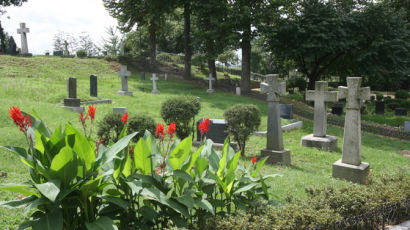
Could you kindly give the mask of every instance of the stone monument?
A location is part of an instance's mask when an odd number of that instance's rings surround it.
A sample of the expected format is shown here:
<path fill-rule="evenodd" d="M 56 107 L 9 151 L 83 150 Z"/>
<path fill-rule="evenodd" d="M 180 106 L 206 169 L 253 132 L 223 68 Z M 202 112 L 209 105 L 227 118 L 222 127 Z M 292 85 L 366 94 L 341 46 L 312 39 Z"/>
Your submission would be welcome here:
<path fill-rule="evenodd" d="M 123 115 L 123 114 L 127 113 L 127 108 L 125 107 L 113 107 L 112 110 L 113 108 L 113 113 L 119 113 Z"/>
<path fill-rule="evenodd" d="M 152 74 L 152 76 L 150 80 L 154 81 L 153 82 L 153 88 L 152 93 L 154 94 L 158 94 L 161 92 L 157 89 L 157 85 L 156 82 L 158 79 L 156 75 L 157 74 Z"/>
<path fill-rule="evenodd" d="M 338 102 L 338 91 L 328 91 L 328 82 L 324 81 L 315 81 L 315 90 L 308 90 L 306 93 L 306 101 L 314 101 L 314 121 L 313 134 L 305 136 L 301 139 L 301 145 L 308 147 L 316 147 L 320 149 L 328 150 L 332 150 L 337 148 L 337 137 L 331 136 L 326 135 L 327 127 L 327 109 L 326 102 Z"/>
<path fill-rule="evenodd" d="M 130 91 L 128 91 L 128 77 L 131 76 L 131 72 L 127 70 L 127 66 L 123 65 L 122 64 L 120 71 L 118 72 L 118 76 L 122 78 L 121 79 L 122 90 L 117 92 L 117 94 L 122 95 L 128 96 L 132 96 L 134 94 Z"/>
<path fill-rule="evenodd" d="M 350 181 L 363 184 L 367 183 L 367 178 L 369 171 L 369 164 L 361 161 L 361 123 L 360 104 L 360 100 L 370 100 L 370 87 L 360 88 L 362 77 L 347 77 L 347 87 L 339 86 L 339 99 L 345 98 L 347 99 L 345 120 L 342 159 L 334 163 L 333 166 L 332 177 L 343 179 Z"/>
<path fill-rule="evenodd" d="M 7 54 L 11 55 L 15 55 L 19 54 L 17 52 L 17 47 L 14 39 L 11 35 L 10 37 L 7 51 Z"/>
<path fill-rule="evenodd" d="M 213 78 L 211 73 L 210 73 L 208 78 L 207 79 L 209 82 L 209 90 L 208 88 L 207 93 L 214 93 L 215 92 L 213 88 L 212 87 L 212 81 L 216 79 L 214 78 Z"/>
<path fill-rule="evenodd" d="M 98 87 L 97 76 L 95 75 L 90 75 L 90 96 L 93 97 L 98 97 L 98 89 L 97 85 Z"/>
<path fill-rule="evenodd" d="M 18 34 L 21 34 L 21 52 L 20 54 L 24 56 L 31 56 L 31 55 L 28 50 L 27 36 L 28 35 L 26 34 L 30 32 L 29 28 L 26 28 L 26 24 L 24 23 L 20 23 L 20 28 L 16 30 Z"/>
<path fill-rule="evenodd" d="M 280 98 L 279 96 L 286 92 L 286 88 L 285 83 L 279 83 L 277 80 L 278 74 L 271 74 L 266 76 L 267 83 L 261 83 L 261 93 L 267 93 L 268 110 L 267 139 L 267 145 L 266 149 L 261 150 L 261 157 L 269 156 L 267 163 L 280 163 L 284 165 L 290 165 L 291 163 L 290 150 L 284 149 L 283 142 L 282 128 L 281 124 L 279 104 Z"/>
<path fill-rule="evenodd" d="M 69 78 L 68 78 L 67 82 L 68 98 L 65 98 L 64 101 L 64 107 L 65 107 L 77 112 L 82 112 L 84 111 L 84 107 L 80 107 L 81 103 L 80 104 L 80 99 L 77 98 L 77 80 L 75 77 L 71 77 Z"/>

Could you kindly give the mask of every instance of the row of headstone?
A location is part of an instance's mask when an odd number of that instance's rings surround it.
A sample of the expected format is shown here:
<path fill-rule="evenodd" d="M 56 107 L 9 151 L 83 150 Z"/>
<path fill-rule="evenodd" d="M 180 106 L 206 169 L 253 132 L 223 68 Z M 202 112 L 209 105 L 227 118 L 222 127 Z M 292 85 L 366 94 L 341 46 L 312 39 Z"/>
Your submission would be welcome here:
<path fill-rule="evenodd" d="M 131 76 L 131 72 L 127 70 L 127 66 L 123 65 L 122 64 L 120 71 L 118 72 L 118 76 L 121 77 L 121 84 L 122 88 L 121 91 L 118 91 L 117 94 L 122 95 L 128 96 L 132 96 L 133 94 L 133 92 L 129 91 L 128 88 L 128 77 Z M 157 87 L 157 85 L 156 81 L 159 80 L 155 73 L 154 73 L 150 79 L 151 80 L 153 81 L 153 89 L 151 92 L 154 94 L 159 94 L 160 92 Z M 141 75 L 141 80 L 145 80 L 145 72 L 142 72 Z M 167 80 L 168 76 L 167 74 L 164 74 L 164 79 Z"/>

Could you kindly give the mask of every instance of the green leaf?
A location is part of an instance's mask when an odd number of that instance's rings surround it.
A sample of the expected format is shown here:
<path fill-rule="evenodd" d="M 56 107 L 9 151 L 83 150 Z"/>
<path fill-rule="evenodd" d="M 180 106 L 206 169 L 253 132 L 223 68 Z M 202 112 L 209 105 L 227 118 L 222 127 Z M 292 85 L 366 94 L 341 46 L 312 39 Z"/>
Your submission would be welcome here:
<path fill-rule="evenodd" d="M 147 175 L 151 173 L 152 169 L 151 152 L 149 151 L 149 147 L 144 139 L 141 138 L 137 143 L 134 149 L 134 161 L 136 169 L 141 170 L 142 174 Z"/>
<path fill-rule="evenodd" d="M 141 196 L 142 196 L 146 199 L 157 201 L 160 203 L 165 205 L 171 208 L 177 212 L 182 214 L 183 215 L 188 218 L 189 216 L 188 209 L 184 206 L 181 204 L 171 199 L 170 199 L 163 193 L 159 190 L 155 188 L 144 188 L 142 192 L 141 191 Z"/>
<path fill-rule="evenodd" d="M 269 157 L 264 157 L 263 159 L 258 162 L 256 166 L 254 171 L 251 174 L 252 177 L 256 177 L 256 176 L 265 163 L 268 158 Z"/>
<path fill-rule="evenodd" d="M 61 209 L 57 208 L 53 208 L 55 209 L 50 210 L 46 213 L 42 214 L 39 219 L 32 222 L 32 226 L 33 230 L 58 230 L 63 229 L 63 217 Z"/>
<path fill-rule="evenodd" d="M 142 182 L 140 181 L 134 181 L 136 180 L 130 182 L 126 182 L 129 187 L 132 191 L 134 195 L 140 194 L 143 189 L 142 184 Z"/>
<path fill-rule="evenodd" d="M 201 158 L 198 159 L 195 164 L 195 171 L 196 173 L 198 178 L 201 178 L 203 176 L 203 172 L 207 169 L 209 165 L 207 159 L 201 157 Z"/>
<path fill-rule="evenodd" d="M 0 202 L 0 207 L 13 208 L 19 207 L 25 205 L 27 205 L 32 202 L 38 199 L 38 197 L 34 196 L 28 196 L 30 197 L 25 197 L 25 198 L 20 200 L 16 200 L 10 201 Z"/>
<path fill-rule="evenodd" d="M 63 182 L 63 185 L 68 186 L 69 186 L 70 182 L 76 177 L 77 173 L 77 161 L 76 156 L 70 147 L 66 146 L 66 147 L 62 148 L 58 154 L 53 158 L 50 169 L 52 171 L 52 175 L 59 179 L 59 180 Z"/>
<path fill-rule="evenodd" d="M 90 180 L 88 181 L 80 187 L 80 190 L 82 194 L 83 198 L 87 198 L 97 192 L 98 192 L 98 187 L 100 180 L 98 179 L 93 179 L 95 180 Z"/>
<path fill-rule="evenodd" d="M 41 184 L 35 184 L 35 187 L 39 190 L 41 194 L 48 198 L 50 201 L 55 202 L 56 198 L 58 195 L 60 191 L 59 186 L 60 188 L 60 181 L 58 180 L 51 180 L 51 181 Z"/>
<path fill-rule="evenodd" d="M 125 210 L 128 209 L 128 205 L 129 203 L 123 199 L 115 197 L 103 196 L 102 198 L 106 200 L 110 203 L 114 204 L 120 207 Z"/>
<path fill-rule="evenodd" d="M 137 133 L 135 132 L 121 139 L 110 147 L 100 154 L 98 158 L 96 163 L 97 169 L 99 169 L 107 163 L 112 161 L 117 155 L 118 153 L 128 146 L 128 145 L 131 140 Z"/>
<path fill-rule="evenodd" d="M 0 185 L 0 190 L 5 190 L 19 193 L 23 195 L 28 196 L 34 195 L 35 196 L 40 197 L 40 196 L 35 190 L 32 185 L 33 184 L 2 184 L 4 185 Z"/>
<path fill-rule="evenodd" d="M 192 177 L 187 173 L 185 171 L 179 170 L 175 170 L 174 172 L 173 170 L 173 175 L 179 178 L 192 183 L 193 181 Z"/>
<path fill-rule="evenodd" d="M 126 177 L 130 176 L 133 172 L 133 160 L 130 155 L 131 154 L 126 154 L 125 160 L 122 171 L 122 174 Z"/>
<path fill-rule="evenodd" d="M 188 173 L 190 172 L 192 168 L 195 164 L 202 151 L 204 147 L 205 146 L 201 146 L 194 154 L 191 154 L 191 156 L 188 162 L 189 163 L 184 164 L 184 166 L 182 167 L 182 171 L 183 170 Z"/>
<path fill-rule="evenodd" d="M 32 115 L 24 112 L 22 110 L 22 113 L 24 116 L 29 115 L 29 118 L 32 123 L 30 128 L 34 130 L 38 130 L 41 134 L 48 138 L 52 137 L 51 136 L 51 133 L 49 129 L 47 127 L 45 123 L 45 122 L 38 118 L 37 118 L 38 116 L 34 109 L 32 112 L 35 116 Z"/>
<path fill-rule="evenodd" d="M 222 158 L 220 160 L 218 166 L 219 164 L 218 170 L 216 175 L 220 178 L 224 178 L 224 174 L 226 166 L 228 159 L 228 147 L 227 140 L 226 138 L 222 153 Z"/>
<path fill-rule="evenodd" d="M 186 194 L 182 196 L 176 198 L 176 200 L 183 204 L 190 209 L 192 209 L 194 206 L 194 200 L 191 194 Z"/>
<path fill-rule="evenodd" d="M 148 206 L 144 206 L 142 207 L 137 211 L 145 218 L 143 219 L 145 219 L 151 222 L 154 222 L 158 215 L 158 213 L 152 208 Z"/>
<path fill-rule="evenodd" d="M 168 159 L 170 163 L 173 170 L 181 169 L 181 167 L 189 155 L 191 150 L 192 145 L 192 141 L 191 137 L 188 137 L 183 140 L 183 141 L 179 143 L 175 149 L 171 152 Z"/>
<path fill-rule="evenodd" d="M 249 184 L 248 184 L 244 186 L 243 186 L 236 190 L 233 194 L 239 194 L 243 192 L 249 191 L 250 190 L 257 185 L 259 184 L 255 183 L 251 183 Z"/>
<path fill-rule="evenodd" d="M 207 200 L 198 198 L 196 199 L 195 200 L 195 205 L 196 205 L 201 208 L 209 212 L 214 215 L 215 215 L 214 209 L 212 205 L 207 201 Z"/>
<path fill-rule="evenodd" d="M 27 154 L 27 152 L 24 148 L 8 146 L 0 146 L 0 148 L 2 148 L 8 151 L 15 153 L 21 157 L 21 161 L 28 166 L 34 169 L 35 167 L 33 161 L 33 159 L 31 155 Z"/>

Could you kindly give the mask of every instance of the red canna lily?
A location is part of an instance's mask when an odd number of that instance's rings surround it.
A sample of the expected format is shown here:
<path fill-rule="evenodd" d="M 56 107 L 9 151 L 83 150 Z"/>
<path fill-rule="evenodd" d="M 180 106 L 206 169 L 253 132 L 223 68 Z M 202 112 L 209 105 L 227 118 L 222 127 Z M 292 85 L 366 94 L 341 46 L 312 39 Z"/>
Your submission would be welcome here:
<path fill-rule="evenodd" d="M 126 112 L 123 116 L 122 114 L 121 120 L 124 124 L 125 126 L 127 124 L 128 120 L 128 115 Z"/>
<path fill-rule="evenodd" d="M 9 113 L 14 122 L 20 129 L 24 134 L 26 134 L 29 127 L 31 127 L 32 121 L 28 118 L 30 118 L 28 114 L 26 117 L 25 117 L 21 112 L 19 107 L 14 107 L 14 106 L 8 110 Z"/>
<path fill-rule="evenodd" d="M 94 105 L 90 105 L 88 108 L 88 115 L 90 116 L 91 120 L 94 120 L 95 116 L 96 107 Z"/>
<path fill-rule="evenodd" d="M 209 132 L 209 128 L 210 120 L 209 118 L 204 118 L 200 123 L 199 122 L 198 129 L 203 137 L 204 134 L 205 133 Z"/>
<path fill-rule="evenodd" d="M 159 123 L 158 122 L 155 133 L 156 137 L 162 140 L 164 139 L 164 125 Z"/>
<path fill-rule="evenodd" d="M 79 118 L 80 122 L 84 125 L 86 120 L 88 119 L 88 112 L 85 117 L 84 115 L 81 111 Z"/>
<path fill-rule="evenodd" d="M 170 139 L 172 139 L 175 133 L 176 129 L 176 124 L 174 123 L 170 123 L 168 127 L 167 131 L 168 135 L 169 133 Z"/>
<path fill-rule="evenodd" d="M 253 165 L 254 163 L 255 165 L 255 163 L 257 160 L 256 156 L 255 158 L 254 156 L 251 160 Z"/>
<path fill-rule="evenodd" d="M 165 164 L 165 162 L 162 162 L 160 166 L 162 168 L 164 168 Z"/>

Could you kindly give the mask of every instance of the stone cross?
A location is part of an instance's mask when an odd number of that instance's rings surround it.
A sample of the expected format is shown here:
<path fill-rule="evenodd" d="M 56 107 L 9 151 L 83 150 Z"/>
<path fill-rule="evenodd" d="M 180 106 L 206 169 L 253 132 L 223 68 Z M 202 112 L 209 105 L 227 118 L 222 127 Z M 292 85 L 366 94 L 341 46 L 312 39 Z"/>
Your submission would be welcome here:
<path fill-rule="evenodd" d="M 344 132 L 344 137 L 342 155 L 342 163 L 359 166 L 361 163 L 361 125 L 360 104 L 360 100 L 370 100 L 370 87 L 360 88 L 362 77 L 347 77 L 347 87 L 339 86 L 339 99 L 347 98 Z"/>
<path fill-rule="evenodd" d="M 127 78 L 132 75 L 131 74 L 130 71 L 127 70 L 127 66 L 123 65 L 122 64 L 120 72 L 118 72 L 118 76 L 122 78 L 121 79 L 122 91 L 128 91 L 128 82 Z"/>
<path fill-rule="evenodd" d="M 30 31 L 29 28 L 26 28 L 26 24 L 24 23 L 20 23 L 20 28 L 16 30 L 18 34 L 21 34 L 21 54 L 29 54 L 28 48 L 27 37 L 27 33 L 31 32 Z"/>
<path fill-rule="evenodd" d="M 327 121 L 327 113 L 326 102 L 338 102 L 338 95 L 337 91 L 328 91 L 328 83 L 325 81 L 315 81 L 315 90 L 308 90 L 306 93 L 306 101 L 314 101 L 314 119 L 313 136 L 318 137 L 326 137 Z"/>
<path fill-rule="evenodd" d="M 267 83 L 261 83 L 261 93 L 267 93 L 268 109 L 267 142 L 267 148 L 261 151 L 261 156 L 269 156 L 268 163 L 281 163 L 286 165 L 290 165 L 290 151 L 284 149 L 280 115 L 280 111 L 279 106 L 280 96 L 286 92 L 286 85 L 277 81 L 278 74 L 271 74 L 266 76 Z"/>
<path fill-rule="evenodd" d="M 95 97 L 99 96 L 98 95 L 97 84 L 98 84 L 97 80 L 97 76 L 95 75 L 90 75 L 90 96 Z"/>
<path fill-rule="evenodd" d="M 215 92 L 213 88 L 212 87 L 212 81 L 216 80 L 214 79 L 216 78 L 213 78 L 211 73 L 210 73 L 208 78 L 207 79 L 209 82 L 209 89 L 206 91 L 209 93 L 214 93 Z"/>
<path fill-rule="evenodd" d="M 153 88 L 152 93 L 154 94 L 158 94 L 161 92 L 157 89 L 157 85 L 156 82 L 158 79 L 156 75 L 157 74 L 152 74 L 152 77 L 149 79 L 153 81 Z"/>

